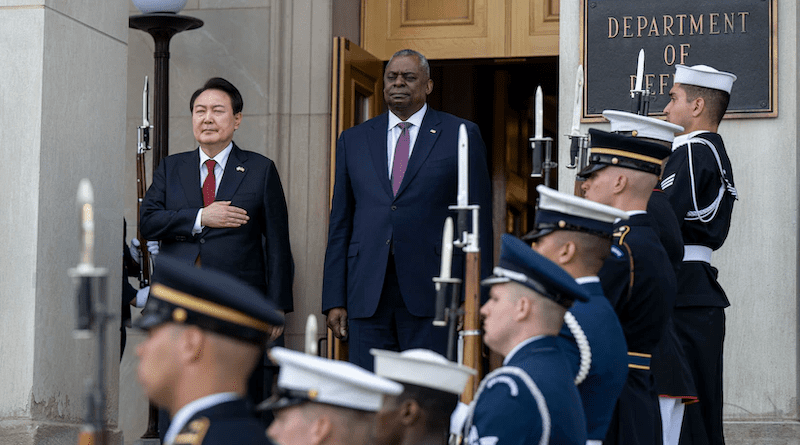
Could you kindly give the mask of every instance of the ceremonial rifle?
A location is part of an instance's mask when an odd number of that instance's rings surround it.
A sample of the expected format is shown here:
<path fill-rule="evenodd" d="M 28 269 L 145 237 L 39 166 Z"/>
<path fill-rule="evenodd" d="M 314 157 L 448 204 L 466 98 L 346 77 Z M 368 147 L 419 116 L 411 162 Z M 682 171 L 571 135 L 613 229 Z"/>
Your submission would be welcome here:
<path fill-rule="evenodd" d="M 645 56 L 644 49 L 640 49 L 637 61 L 637 70 L 634 84 L 634 88 L 630 91 L 632 102 L 632 112 L 639 115 L 647 116 L 649 113 L 649 108 L 650 102 L 655 98 L 655 94 L 651 93 L 645 85 L 643 88 L 644 74 L 644 63 Z"/>
<path fill-rule="evenodd" d="M 149 87 L 148 76 L 145 76 L 142 97 L 142 125 L 137 127 L 137 154 L 136 158 L 137 170 L 137 215 L 136 236 L 139 241 L 139 279 L 140 289 L 150 285 L 150 279 L 152 268 L 152 263 L 146 240 L 142 236 L 140 230 L 140 209 L 147 190 L 145 158 L 145 153 L 152 148 L 150 144 L 150 132 L 153 128 L 149 120 Z M 158 408 L 150 402 L 148 409 L 148 415 L 147 430 L 142 434 L 141 439 L 159 439 L 158 428 Z"/>
<path fill-rule="evenodd" d="M 550 188 L 550 172 L 557 167 L 558 164 L 552 160 L 552 138 L 548 137 L 543 137 L 543 95 L 541 86 L 537 86 L 535 97 L 535 133 L 533 138 L 529 138 L 529 143 L 532 150 L 532 170 L 531 177 L 538 178 L 542 178 L 545 186 Z"/>
<path fill-rule="evenodd" d="M 575 94 L 573 108 L 573 118 L 569 137 L 571 142 L 570 148 L 568 169 L 577 169 L 578 173 L 588 164 L 588 136 L 580 132 L 580 122 L 582 111 L 583 85 L 584 80 L 583 67 L 579 65 L 576 73 Z M 582 196 L 579 177 L 575 182 L 574 193 L 577 196 Z"/>
<path fill-rule="evenodd" d="M 137 167 L 137 224 L 136 237 L 139 241 L 139 263 L 140 267 L 139 276 L 140 289 L 149 286 L 152 266 L 149 251 L 147 248 L 147 240 L 144 239 L 139 229 L 140 209 L 147 190 L 146 178 L 145 153 L 152 148 L 150 144 L 150 131 L 153 127 L 149 121 L 149 88 L 148 77 L 145 76 L 142 101 L 142 125 L 137 127 L 138 135 L 136 163 Z"/>
<path fill-rule="evenodd" d="M 77 203 L 80 217 L 81 239 L 82 249 L 79 264 L 68 272 L 77 284 L 77 325 L 73 335 L 78 339 L 86 339 L 94 337 L 97 339 L 97 376 L 93 382 L 90 378 L 86 380 L 86 420 L 78 436 L 78 445 L 105 445 L 108 439 L 105 424 L 105 363 L 106 341 L 105 334 L 106 324 L 112 320 L 114 314 L 107 312 L 106 305 L 107 269 L 95 267 L 93 262 L 94 244 L 94 232 L 93 191 L 90 180 L 83 178 L 78 185 Z"/>
<path fill-rule="evenodd" d="M 463 312 L 464 318 L 463 330 L 459 334 L 460 353 L 459 362 L 476 370 L 478 375 L 471 377 L 462 395 L 462 402 L 469 403 L 473 398 L 482 377 L 482 346 L 480 316 L 480 284 L 479 205 L 469 205 L 468 163 L 469 159 L 468 135 L 465 124 L 459 126 L 458 147 L 458 186 L 457 205 L 448 208 L 458 211 L 457 238 L 453 240 L 453 225 L 451 217 L 445 221 L 442 250 L 442 266 L 439 277 L 434 278 L 437 290 L 436 313 L 434 325 L 440 326 L 449 325 L 448 358 L 452 359 L 455 334 L 459 316 L 463 313 L 459 308 L 459 293 L 458 286 L 461 281 L 450 277 L 453 246 L 461 248 L 465 254 L 464 291 L 465 300 Z M 449 308 L 444 308 L 448 285 L 451 290 L 451 300 Z M 471 228 L 468 223 L 471 214 Z"/>

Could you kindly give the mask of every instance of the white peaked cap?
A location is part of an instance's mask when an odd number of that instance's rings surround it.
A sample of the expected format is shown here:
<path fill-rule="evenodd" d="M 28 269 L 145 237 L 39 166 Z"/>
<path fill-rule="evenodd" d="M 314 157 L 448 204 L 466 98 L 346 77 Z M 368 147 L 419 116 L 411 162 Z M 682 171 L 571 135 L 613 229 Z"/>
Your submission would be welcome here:
<path fill-rule="evenodd" d="M 602 114 L 611 124 L 611 132 L 631 133 L 631 136 L 653 139 L 669 143 L 671 144 L 674 139 L 676 133 L 681 133 L 685 130 L 682 126 L 667 122 L 660 119 L 628 112 L 613 110 L 604 110 Z"/>
<path fill-rule="evenodd" d="M 629 217 L 627 213 L 623 211 L 613 207 L 568 194 L 559 192 L 540 184 L 536 189 L 539 194 L 538 209 L 591 220 L 598 221 L 602 223 L 613 224 L 617 219 L 627 220 Z"/>
<path fill-rule="evenodd" d="M 730 94 L 733 84 L 737 77 L 731 73 L 719 71 L 711 67 L 704 65 L 697 65 L 690 67 L 683 65 L 676 65 L 676 71 L 674 79 L 674 83 L 698 86 L 725 91 Z"/>
<path fill-rule="evenodd" d="M 392 351 L 371 349 L 370 353 L 375 357 L 375 371 L 377 375 L 397 381 L 460 395 L 463 391 L 470 375 L 478 374 L 474 369 L 451 362 L 438 353 L 425 349 L 412 349 L 400 353 Z"/>
<path fill-rule="evenodd" d="M 399 395 L 403 390 L 403 385 L 374 374 L 350 363 L 318 357 L 279 347 L 275 347 L 270 350 L 270 356 L 280 367 L 278 382 L 279 389 L 305 392 L 309 401 L 373 412 L 380 410 L 385 395 Z"/>

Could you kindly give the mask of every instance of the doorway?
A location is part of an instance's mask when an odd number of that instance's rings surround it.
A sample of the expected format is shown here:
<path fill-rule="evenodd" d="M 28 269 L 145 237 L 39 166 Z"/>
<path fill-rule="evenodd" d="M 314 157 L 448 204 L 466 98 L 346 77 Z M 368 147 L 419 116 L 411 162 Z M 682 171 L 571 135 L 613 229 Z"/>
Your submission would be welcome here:
<path fill-rule="evenodd" d="M 434 60 L 430 61 L 434 90 L 427 100 L 431 107 L 473 121 L 479 126 L 486 146 L 492 181 L 493 207 L 491 212 L 495 237 L 494 259 L 498 259 L 501 234 L 508 233 L 520 237 L 532 229 L 537 194 L 535 188 L 544 181 L 540 178 L 531 178 L 531 151 L 528 140 L 534 133 L 534 100 L 536 87 L 541 85 L 543 92 L 543 136 L 553 138 L 552 160 L 557 160 L 558 122 L 558 57 L 540 57 L 519 59 L 496 59 Z M 558 182 L 557 169 L 552 169 L 549 186 L 556 187 Z"/>

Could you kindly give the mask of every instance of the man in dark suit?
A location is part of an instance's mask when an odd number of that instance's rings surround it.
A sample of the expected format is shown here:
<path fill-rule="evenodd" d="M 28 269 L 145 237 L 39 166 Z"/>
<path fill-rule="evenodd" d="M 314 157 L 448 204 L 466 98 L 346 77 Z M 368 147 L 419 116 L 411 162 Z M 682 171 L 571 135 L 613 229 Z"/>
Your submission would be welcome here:
<path fill-rule="evenodd" d="M 469 203 L 480 205 L 479 240 L 483 253 L 482 276 L 489 275 L 492 257 L 491 206 L 490 183 L 484 144 L 476 124 L 427 107 L 426 100 L 433 87 L 428 63 L 424 56 L 412 50 L 403 50 L 391 57 L 384 74 L 384 98 L 390 111 L 343 132 L 337 143 L 335 182 L 324 271 L 322 309 L 335 336 L 349 339 L 350 361 L 368 369 L 374 369 L 370 348 L 399 351 L 416 348 L 427 348 L 446 355 L 446 328 L 433 328 L 435 293 L 432 278 L 439 273 L 442 233 L 445 218 L 452 214 L 447 207 L 457 202 L 458 127 L 465 123 L 469 138 Z M 464 259 L 456 253 L 453 272 L 460 277 Z"/>
<path fill-rule="evenodd" d="M 243 100 L 237 88 L 223 78 L 212 78 L 191 97 L 190 107 L 194 135 L 200 147 L 194 151 L 176 154 L 163 159 L 153 174 L 153 181 L 141 206 L 140 231 L 147 240 L 161 240 L 161 253 L 176 258 L 184 263 L 222 271 L 238 278 L 257 289 L 286 314 L 292 310 L 293 261 L 290 249 L 287 208 L 279 176 L 273 161 L 257 153 L 242 150 L 233 141 L 233 134 L 242 121 Z M 255 404 L 263 400 L 264 373 L 269 369 L 258 369 L 251 380 L 251 395 Z M 272 338 L 280 336 L 283 327 L 274 327 Z"/>
<path fill-rule="evenodd" d="M 265 301 L 257 290 L 228 275 L 211 270 L 202 270 L 162 254 L 154 275 L 149 298 L 142 316 L 134 325 L 147 331 L 147 339 L 136 348 L 139 361 L 138 376 L 144 390 L 153 403 L 169 412 L 173 419 L 163 443 L 176 444 L 272 444 L 264 435 L 264 426 L 253 414 L 253 406 L 245 397 L 248 376 L 255 366 L 274 326 L 283 325 L 284 318 L 271 302 Z"/>

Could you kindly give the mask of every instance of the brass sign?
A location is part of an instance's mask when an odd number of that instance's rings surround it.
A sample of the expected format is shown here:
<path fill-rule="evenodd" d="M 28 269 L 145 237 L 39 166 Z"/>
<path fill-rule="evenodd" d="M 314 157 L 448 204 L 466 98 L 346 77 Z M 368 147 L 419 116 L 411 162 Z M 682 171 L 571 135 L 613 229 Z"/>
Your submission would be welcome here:
<path fill-rule="evenodd" d="M 650 104 L 650 114 L 660 114 L 668 102 L 676 64 L 705 65 L 736 74 L 726 118 L 777 117 L 777 25 L 776 0 L 674 0 L 667 2 L 660 0 L 584 0 L 582 23 L 582 62 L 585 68 L 584 117 L 590 120 L 601 119 L 603 109 L 632 110 L 631 91 L 634 87 L 638 53 L 643 48 L 645 53 L 644 86 L 655 95 Z"/>

